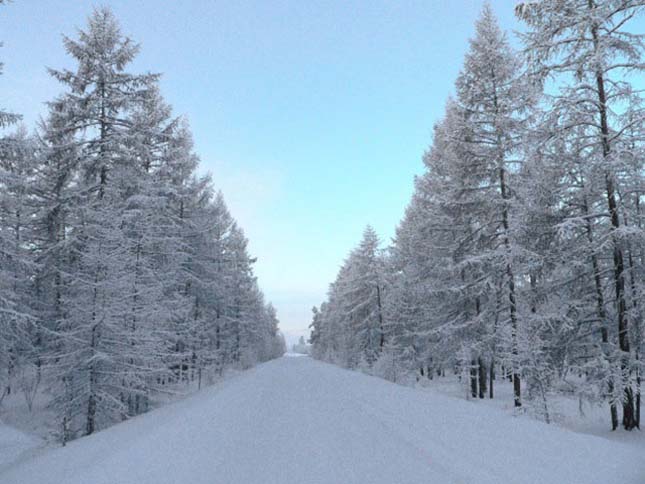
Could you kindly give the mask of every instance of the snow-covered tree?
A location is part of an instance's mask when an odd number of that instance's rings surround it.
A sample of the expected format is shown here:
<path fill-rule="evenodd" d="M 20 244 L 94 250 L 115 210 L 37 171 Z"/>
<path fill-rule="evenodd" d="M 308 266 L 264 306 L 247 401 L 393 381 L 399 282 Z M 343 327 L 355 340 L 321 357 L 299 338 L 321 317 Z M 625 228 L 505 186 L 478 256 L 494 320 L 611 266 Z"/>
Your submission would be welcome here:
<path fill-rule="evenodd" d="M 49 105 L 49 115 L 40 128 L 40 144 L 34 176 L 34 229 L 30 247 L 36 255 L 35 289 L 37 296 L 33 306 L 42 338 L 37 345 L 51 375 L 49 386 L 54 396 L 51 405 L 59 416 L 63 441 L 101 429 L 115 422 L 147 410 L 151 395 L 169 381 L 189 382 L 201 378 L 203 369 L 214 367 L 221 373 L 224 364 L 250 364 L 279 355 L 276 312 L 266 304 L 251 269 L 253 260 L 246 251 L 246 240 L 227 210 L 221 194 L 214 198 L 211 178 L 195 176 L 198 160 L 187 123 L 181 118 L 175 118 L 160 94 L 157 74 L 131 74 L 127 70 L 139 47 L 122 34 L 113 13 L 103 7 L 90 15 L 88 29 L 79 31 L 77 40 L 64 37 L 65 48 L 78 64 L 75 70 L 49 70 L 67 89 Z"/>
<path fill-rule="evenodd" d="M 593 273 L 600 275 L 602 286 L 606 282 L 610 297 L 597 301 L 603 346 L 613 346 L 612 339 L 617 341 L 617 363 L 609 362 L 614 368 L 609 391 L 623 403 L 623 427 L 629 430 L 639 425 L 635 404 L 635 376 L 640 371 L 634 361 L 636 348 L 631 340 L 640 325 L 638 302 L 630 287 L 630 274 L 636 267 L 632 247 L 642 245 L 643 235 L 630 212 L 637 212 L 643 192 L 633 188 L 635 140 L 641 140 L 644 115 L 641 92 L 634 87 L 636 76 L 643 73 L 644 35 L 630 30 L 633 18 L 644 10 L 645 2 L 629 0 L 582 0 L 567 2 L 559 0 L 542 0 L 522 3 L 517 8 L 518 16 L 526 22 L 528 30 L 523 36 L 535 76 L 546 83 L 553 78 L 560 83 L 553 86 L 551 108 L 560 122 L 560 128 L 577 148 L 585 166 L 586 186 L 602 188 L 603 208 L 592 199 L 587 200 L 588 215 L 593 221 L 591 240 L 597 258 L 608 258 L 612 261 L 610 277 L 597 266 Z M 612 409 L 612 427 L 618 426 L 616 412 Z M 604 299 L 615 302 L 605 309 L 600 309 L 605 303 Z M 611 359 L 611 348 L 604 353 Z M 597 246 L 608 240 L 602 249 Z M 643 179 L 641 173 L 635 179 Z"/>
<path fill-rule="evenodd" d="M 365 230 L 360 244 L 352 251 L 339 272 L 337 279 L 330 287 L 328 301 L 321 306 L 320 312 L 314 311 L 315 319 L 313 325 L 312 341 L 314 354 L 329 361 L 340 362 L 344 365 L 353 368 L 361 365 L 372 366 L 379 357 L 385 345 L 385 328 L 383 260 L 379 250 L 379 240 L 373 229 L 369 225 Z"/>
<path fill-rule="evenodd" d="M 17 377 L 20 372 L 29 371 L 29 367 L 40 364 L 35 347 L 38 343 L 38 331 L 35 322 L 32 301 L 35 296 L 32 276 L 36 269 L 33 258 L 31 243 L 34 229 L 33 220 L 36 209 L 34 202 L 32 185 L 36 166 L 35 159 L 36 155 L 35 144 L 26 134 L 24 128 L 19 128 L 16 132 L 0 139 L 0 352 L 0 399 L 11 392 L 18 382 Z"/>

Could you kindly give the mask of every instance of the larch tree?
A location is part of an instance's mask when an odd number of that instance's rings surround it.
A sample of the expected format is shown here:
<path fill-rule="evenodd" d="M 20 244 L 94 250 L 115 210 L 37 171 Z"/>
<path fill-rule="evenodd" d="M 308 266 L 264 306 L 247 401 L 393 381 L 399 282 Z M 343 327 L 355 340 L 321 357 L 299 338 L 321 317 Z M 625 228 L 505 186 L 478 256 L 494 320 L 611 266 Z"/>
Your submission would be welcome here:
<path fill-rule="evenodd" d="M 468 281 L 468 266 L 476 267 L 480 276 L 475 278 L 479 286 L 485 285 L 484 293 L 475 295 L 474 310 L 476 318 L 481 314 L 483 301 L 496 302 L 492 288 L 503 287 L 502 305 L 509 324 L 509 359 L 512 370 L 515 406 L 521 406 L 521 365 L 518 341 L 523 324 L 519 296 L 519 281 L 521 276 L 522 251 L 517 240 L 518 210 L 516 176 L 521 162 L 519 149 L 528 125 L 527 111 L 533 102 L 532 90 L 522 76 L 521 61 L 511 48 L 505 35 L 500 29 L 489 5 L 486 5 L 475 27 L 476 32 L 464 61 L 464 67 L 456 82 L 457 94 L 455 101 L 457 113 L 455 131 L 450 134 L 452 143 L 456 145 L 456 160 L 459 165 L 462 188 L 455 203 L 463 206 L 468 203 L 465 232 L 472 253 L 466 251 L 459 256 L 458 262 L 464 269 L 464 283 Z"/>
<path fill-rule="evenodd" d="M 39 367 L 40 363 L 36 349 L 39 334 L 33 306 L 31 302 L 36 295 L 34 291 L 33 278 L 36 268 L 30 243 L 33 237 L 34 227 L 33 221 L 37 208 L 34 203 L 32 183 L 34 179 L 36 164 L 36 151 L 34 141 L 26 135 L 24 128 L 20 128 L 14 133 L 0 138 L 0 341 L 0 358 L 1 382 L 0 400 L 21 384 L 21 379 L 31 373 L 40 378 Z"/>
<path fill-rule="evenodd" d="M 25 328 L 27 312 L 17 305 L 19 296 L 16 291 L 17 277 L 24 262 L 21 256 L 22 249 L 20 241 L 23 222 L 19 221 L 16 210 L 21 203 L 17 197 L 23 198 L 28 195 L 24 193 L 25 183 L 28 183 L 29 169 L 24 134 L 4 136 L 0 141 L 0 149 L 2 153 L 2 165 L 0 169 L 0 184 L 3 194 L 0 200 L 3 208 L 1 225 L 2 243 L 0 250 L 0 310 L 0 346 L 0 369 L 1 399 L 11 391 L 12 380 L 15 373 L 18 346 L 25 342 Z M 15 125 L 22 116 L 0 109 L 0 130 Z M 0 63 L 0 75 L 4 64 Z"/>
<path fill-rule="evenodd" d="M 246 238 L 226 207 L 222 194 L 215 194 L 211 176 L 197 176 L 198 160 L 187 121 L 173 114 L 160 92 L 158 74 L 132 74 L 128 70 L 140 47 L 122 34 L 116 18 L 108 8 L 97 8 L 75 38 L 63 37 L 64 47 L 76 65 L 70 69 L 48 71 L 64 86 L 64 92 L 47 104 L 48 112 L 32 138 L 22 129 L 0 139 L 0 383 L 0 401 L 17 383 L 31 407 L 41 376 L 45 381 L 62 442 L 87 435 L 146 410 L 166 385 L 201 385 L 203 369 L 213 378 L 227 366 L 246 367 L 281 355 L 285 348 L 274 307 L 266 303 L 253 272 L 254 258 L 248 253 Z M 0 128 L 13 123 L 19 118 L 0 111 Z"/>
<path fill-rule="evenodd" d="M 629 287 L 631 243 L 642 240 L 642 229 L 633 226 L 628 212 L 643 195 L 640 191 L 630 193 L 626 164 L 632 139 L 640 139 L 644 116 L 641 99 L 642 95 L 633 85 L 634 76 L 643 73 L 644 35 L 630 31 L 630 22 L 645 8 L 645 2 L 638 0 L 543 0 L 523 3 L 517 6 L 517 15 L 527 23 L 528 30 L 523 36 L 535 76 L 545 82 L 552 78 L 562 82 L 554 87 L 552 109 L 565 115 L 569 121 L 564 128 L 580 137 L 579 142 L 585 146 L 587 162 L 598 168 L 604 192 L 606 221 L 603 225 L 611 241 L 613 309 L 605 318 L 614 320 L 614 328 L 602 330 L 603 344 L 607 344 L 612 334 L 618 341 L 619 368 L 613 382 L 621 396 L 624 428 L 629 430 L 639 425 L 635 405 L 634 376 L 638 371 L 633 362 L 634 348 L 631 340 L 630 307 L 634 305 Z M 617 418 L 612 409 L 612 427 L 617 428 Z"/>

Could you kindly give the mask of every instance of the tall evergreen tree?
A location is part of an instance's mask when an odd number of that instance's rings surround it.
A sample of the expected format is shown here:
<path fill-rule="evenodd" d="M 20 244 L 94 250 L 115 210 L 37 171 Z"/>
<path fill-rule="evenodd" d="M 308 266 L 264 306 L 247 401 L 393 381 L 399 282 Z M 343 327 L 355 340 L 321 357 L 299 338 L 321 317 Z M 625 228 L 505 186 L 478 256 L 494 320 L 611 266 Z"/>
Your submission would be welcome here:
<path fill-rule="evenodd" d="M 554 95 L 553 109 L 568 120 L 563 128 L 579 137 L 579 143 L 585 146 L 586 163 L 594 167 L 603 188 L 608 223 L 604 225 L 611 241 L 613 309 L 614 330 L 618 343 L 620 376 L 612 383 L 620 388 L 623 411 L 623 426 L 629 430 L 639 425 L 636 416 L 634 384 L 633 346 L 630 340 L 630 304 L 633 308 L 629 289 L 629 239 L 643 240 L 639 229 L 634 231 L 638 236 L 628 235 L 632 228 L 627 225 L 630 202 L 625 203 L 620 195 L 627 190 L 624 151 L 643 126 L 643 112 L 640 92 L 634 89 L 630 81 L 633 75 L 643 72 L 644 35 L 629 31 L 630 22 L 645 6 L 642 1 L 620 0 L 583 0 L 567 2 L 556 0 L 544 0 L 520 4 L 516 11 L 529 27 L 523 38 L 532 60 L 533 70 L 541 80 L 555 75 L 565 80 L 564 86 Z M 602 331 L 603 345 L 609 342 L 608 329 Z M 612 409 L 612 427 L 617 427 L 616 415 Z"/>
<path fill-rule="evenodd" d="M 95 431 L 147 410 L 154 395 L 167 383 L 190 384 L 207 369 L 211 375 L 222 372 L 225 365 L 248 366 L 281 355 L 285 348 L 274 307 L 266 303 L 254 275 L 246 238 L 227 209 L 221 193 L 215 196 L 210 176 L 196 176 L 198 162 L 187 121 L 175 117 L 160 93 L 157 74 L 133 74 L 127 71 L 140 48 L 122 33 L 113 13 L 107 8 L 95 9 L 76 39 L 64 37 L 64 46 L 76 64 L 73 69 L 50 70 L 51 75 L 63 84 L 65 91 L 48 105 L 48 113 L 33 139 L 21 131 L 0 139 L 0 381 L 4 398 L 17 380 L 30 405 L 41 377 L 45 377 L 63 442 Z M 14 122 L 18 117 L 0 111 L 0 128 Z"/>

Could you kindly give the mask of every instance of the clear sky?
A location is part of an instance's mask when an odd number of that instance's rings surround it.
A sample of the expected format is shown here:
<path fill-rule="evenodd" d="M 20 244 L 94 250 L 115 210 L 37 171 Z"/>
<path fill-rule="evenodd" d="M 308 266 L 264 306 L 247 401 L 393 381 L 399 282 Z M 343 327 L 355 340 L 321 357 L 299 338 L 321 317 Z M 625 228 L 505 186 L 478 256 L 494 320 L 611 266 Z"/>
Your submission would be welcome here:
<path fill-rule="evenodd" d="M 277 307 L 283 330 L 292 337 L 309 325 L 312 306 L 321 302 L 345 255 L 358 242 L 365 225 L 371 223 L 385 242 L 389 241 L 411 195 L 414 174 L 422 172 L 421 157 L 430 140 L 432 126 L 440 116 L 461 64 L 474 23 L 483 4 L 482 0 L 365 0 L 361 1 L 261 0 L 109 0 L 97 5 L 111 5 L 125 33 L 141 44 L 142 50 L 131 70 L 162 72 L 162 92 L 178 114 L 186 114 L 191 124 L 202 170 L 212 172 L 215 185 L 223 191 L 230 208 L 250 239 L 250 251 L 259 258 L 255 269 L 265 294 Z M 0 9 L 0 38 L 4 43 L 0 56 L 6 65 L 0 81 L 0 106 L 22 114 L 30 128 L 44 111 L 43 103 L 60 92 L 60 85 L 49 77 L 44 66 L 59 68 L 71 65 L 61 43 L 61 34 L 74 35 L 92 9 L 93 2 L 62 0 L 16 0 Z M 520 28 L 513 16 L 514 0 L 491 1 L 504 29 Z"/>

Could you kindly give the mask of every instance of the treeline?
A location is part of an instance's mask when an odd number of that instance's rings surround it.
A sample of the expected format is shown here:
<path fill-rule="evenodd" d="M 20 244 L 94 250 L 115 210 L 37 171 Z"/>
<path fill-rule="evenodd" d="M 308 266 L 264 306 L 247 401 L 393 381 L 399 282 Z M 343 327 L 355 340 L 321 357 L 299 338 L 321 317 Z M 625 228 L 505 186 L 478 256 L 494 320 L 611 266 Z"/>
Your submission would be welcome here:
<path fill-rule="evenodd" d="M 632 429 L 640 425 L 643 307 L 645 300 L 645 113 L 643 105 L 644 35 L 633 29 L 634 19 L 643 13 L 643 0 L 538 0 L 518 5 L 515 13 L 525 24 L 521 52 L 514 51 L 488 6 L 484 7 L 443 118 L 435 125 L 432 143 L 423 158 L 425 172 L 415 180 L 415 191 L 390 247 L 380 252 L 376 235 L 369 227 L 360 245 L 350 254 L 330 288 L 327 301 L 314 311 L 311 339 L 315 356 L 353 368 L 364 364 L 392 380 L 411 373 L 430 376 L 456 371 L 466 379 L 473 397 L 493 397 L 496 377 L 507 377 L 513 382 L 514 404 L 519 407 L 528 400 L 549 419 L 548 394 L 565 393 L 609 405 L 612 428 Z"/>
<path fill-rule="evenodd" d="M 75 63 L 75 69 L 48 71 L 62 84 L 63 92 L 47 104 L 47 114 L 31 136 L 21 127 L 0 139 L 0 399 L 22 390 L 30 407 L 40 387 L 47 391 L 62 442 L 91 433 L 149 409 L 151 397 L 163 386 L 177 381 L 202 381 L 203 372 L 220 373 L 227 366 L 247 367 L 282 354 L 285 350 L 274 308 L 266 303 L 255 279 L 244 233 L 228 211 L 221 193 L 215 193 L 210 178 L 196 175 L 198 162 L 186 121 L 174 116 L 159 91 L 159 74 L 133 74 L 127 69 L 140 47 L 124 35 L 109 9 L 96 9 L 76 38 L 64 37 L 64 47 Z M 0 122 L 4 128 L 19 121 L 19 116 L 2 112 Z"/>

